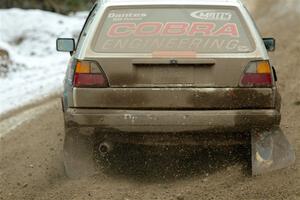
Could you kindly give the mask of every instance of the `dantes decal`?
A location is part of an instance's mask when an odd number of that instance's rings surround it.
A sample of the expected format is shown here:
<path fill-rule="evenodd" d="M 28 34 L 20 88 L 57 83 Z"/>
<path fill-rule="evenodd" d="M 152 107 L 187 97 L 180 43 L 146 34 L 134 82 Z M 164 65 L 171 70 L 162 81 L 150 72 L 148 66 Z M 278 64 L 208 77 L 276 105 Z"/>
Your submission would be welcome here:
<path fill-rule="evenodd" d="M 133 35 L 142 37 L 153 36 L 196 36 L 200 35 L 209 37 L 210 36 L 216 36 L 216 37 L 220 36 L 239 37 L 239 33 L 237 25 L 234 23 L 226 23 L 220 27 L 217 27 L 215 23 L 211 22 L 195 22 L 191 23 L 183 22 L 169 22 L 165 23 L 157 22 L 145 22 L 140 24 L 132 23 L 116 23 L 111 26 L 107 34 L 108 37 L 128 37 Z"/>

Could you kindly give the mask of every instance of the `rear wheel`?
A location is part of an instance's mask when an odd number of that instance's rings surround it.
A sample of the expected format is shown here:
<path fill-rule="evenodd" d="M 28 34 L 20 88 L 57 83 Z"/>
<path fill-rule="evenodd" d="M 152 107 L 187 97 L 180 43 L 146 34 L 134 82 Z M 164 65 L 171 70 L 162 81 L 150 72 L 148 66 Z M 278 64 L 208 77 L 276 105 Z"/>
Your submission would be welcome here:
<path fill-rule="evenodd" d="M 66 173 L 68 177 L 73 178 L 79 178 L 91 176 L 96 173 L 96 165 L 94 159 L 94 136 L 89 136 L 83 135 L 78 132 L 78 128 L 66 128 L 65 138 L 64 145 L 64 164 Z"/>

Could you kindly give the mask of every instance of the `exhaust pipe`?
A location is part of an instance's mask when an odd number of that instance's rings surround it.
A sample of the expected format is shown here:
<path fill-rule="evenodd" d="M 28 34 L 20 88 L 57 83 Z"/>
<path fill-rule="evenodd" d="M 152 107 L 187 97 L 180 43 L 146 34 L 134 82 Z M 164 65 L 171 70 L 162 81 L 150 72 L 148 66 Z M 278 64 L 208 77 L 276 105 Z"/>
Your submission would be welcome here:
<path fill-rule="evenodd" d="M 106 142 L 103 142 L 100 144 L 98 149 L 101 155 L 104 156 L 106 155 L 113 150 L 113 146 L 110 142 L 104 141 Z"/>

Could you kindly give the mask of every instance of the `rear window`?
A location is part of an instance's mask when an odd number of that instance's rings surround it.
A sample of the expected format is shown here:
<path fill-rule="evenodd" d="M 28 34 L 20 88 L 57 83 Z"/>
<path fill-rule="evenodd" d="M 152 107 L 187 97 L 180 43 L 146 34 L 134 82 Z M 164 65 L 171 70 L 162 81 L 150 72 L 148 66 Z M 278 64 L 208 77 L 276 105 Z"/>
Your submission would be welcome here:
<path fill-rule="evenodd" d="M 96 36 L 94 51 L 102 53 L 150 53 L 166 51 L 179 51 L 199 53 L 241 53 L 252 52 L 254 48 L 251 36 L 243 20 L 237 10 L 231 9 L 207 9 L 185 8 L 153 8 L 149 9 L 120 9 L 110 10 L 106 15 L 102 24 L 101 29 Z"/>

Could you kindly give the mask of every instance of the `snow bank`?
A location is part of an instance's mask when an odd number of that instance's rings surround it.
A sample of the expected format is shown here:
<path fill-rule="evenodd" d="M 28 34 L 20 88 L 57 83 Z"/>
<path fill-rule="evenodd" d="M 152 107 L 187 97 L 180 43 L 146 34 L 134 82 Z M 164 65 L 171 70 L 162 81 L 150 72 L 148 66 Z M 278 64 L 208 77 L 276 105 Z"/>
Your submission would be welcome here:
<path fill-rule="evenodd" d="M 49 12 L 37 10 L 30 10 L 10 9 L 8 10 L 0 10 L 0 48 L 5 49 L 9 54 L 10 59 L 12 63 L 7 74 L 0 76 L 0 115 L 6 112 L 47 96 L 52 93 L 60 91 L 62 86 L 63 79 L 69 56 L 67 53 L 64 54 L 56 52 L 55 42 L 57 37 L 77 37 L 82 27 L 86 13 L 80 13 L 73 16 L 65 16 Z"/>

